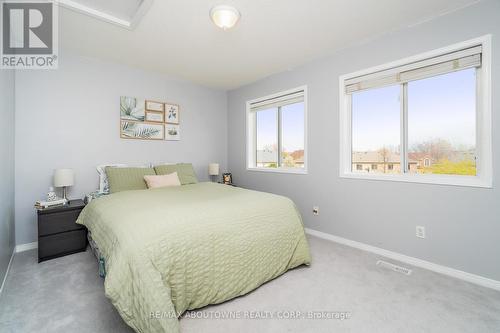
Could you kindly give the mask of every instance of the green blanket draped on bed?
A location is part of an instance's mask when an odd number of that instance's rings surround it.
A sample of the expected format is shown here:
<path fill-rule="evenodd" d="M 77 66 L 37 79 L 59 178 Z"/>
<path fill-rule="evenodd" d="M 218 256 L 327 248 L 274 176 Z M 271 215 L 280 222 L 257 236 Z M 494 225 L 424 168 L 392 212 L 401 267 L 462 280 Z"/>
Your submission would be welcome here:
<path fill-rule="evenodd" d="M 86 226 L 97 244 L 106 264 L 105 292 L 126 322 L 138 332 L 179 332 L 179 325 L 177 317 L 186 310 L 222 302 L 249 292 L 270 280 L 297 266 L 310 263 L 310 255 L 300 215 L 292 201 L 286 197 L 213 183 L 200 183 L 189 185 L 156 189 L 119 192 L 93 200 L 82 212 L 77 222 Z"/>

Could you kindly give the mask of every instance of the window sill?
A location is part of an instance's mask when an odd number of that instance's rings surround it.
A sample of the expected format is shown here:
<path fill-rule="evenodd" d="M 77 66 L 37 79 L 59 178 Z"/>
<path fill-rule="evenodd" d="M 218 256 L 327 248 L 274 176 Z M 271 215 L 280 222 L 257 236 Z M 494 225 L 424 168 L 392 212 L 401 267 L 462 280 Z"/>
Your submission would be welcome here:
<path fill-rule="evenodd" d="M 387 175 L 359 174 L 350 172 L 340 173 L 340 178 L 355 179 L 385 181 L 406 182 L 413 183 L 454 186 L 472 187 L 483 188 L 493 188 L 491 180 L 487 180 L 474 176 L 464 176 L 442 175 Z"/>
<path fill-rule="evenodd" d="M 268 173 L 279 173 L 298 174 L 307 174 L 307 169 L 302 169 L 292 168 L 286 169 L 288 168 L 255 168 L 247 167 L 247 171 L 267 172 Z"/>

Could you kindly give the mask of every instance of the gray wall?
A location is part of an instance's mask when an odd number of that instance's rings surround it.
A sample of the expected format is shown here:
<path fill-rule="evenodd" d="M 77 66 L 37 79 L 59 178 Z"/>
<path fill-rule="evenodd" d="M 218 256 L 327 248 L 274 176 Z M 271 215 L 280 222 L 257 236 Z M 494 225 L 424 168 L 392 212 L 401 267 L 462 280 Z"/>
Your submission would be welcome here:
<path fill-rule="evenodd" d="M 485 1 L 478 4 L 425 23 L 396 32 L 365 43 L 345 49 L 327 58 L 313 62 L 291 71 L 278 74 L 228 93 L 228 164 L 236 182 L 250 188 L 286 195 L 293 199 L 301 210 L 307 227 L 487 277 L 500 280 L 500 191 L 498 187 L 500 156 L 500 96 L 497 92 L 500 88 L 500 1 Z M 338 76 L 347 73 L 392 61 L 480 36 L 488 33 L 493 33 L 493 65 L 492 80 L 493 102 L 494 189 L 485 189 L 393 182 L 339 179 L 339 147 Z M 309 112 L 309 175 L 267 173 L 245 171 L 245 101 L 298 86 L 308 84 Z M 415 237 L 415 225 L 426 225 L 427 237 L 424 241 Z M 312 205 L 320 205 L 320 216 L 312 216 Z"/>
<path fill-rule="evenodd" d="M 75 186 L 70 189 L 69 198 L 78 198 L 98 188 L 98 177 L 95 166 L 105 163 L 192 162 L 200 180 L 208 180 L 208 162 L 220 162 L 222 172 L 225 168 L 227 156 L 227 100 L 225 91 L 214 90 L 160 75 L 114 64 L 77 56 L 63 52 L 60 56 L 60 69 L 51 71 L 17 71 L 16 83 L 16 244 L 22 244 L 37 241 L 36 219 L 33 205 L 35 200 L 43 198 L 52 182 L 53 170 L 57 168 L 73 168 L 75 172 Z M 119 99 L 121 95 L 143 97 L 155 100 L 177 102 L 181 107 L 181 141 L 159 141 L 125 140 L 119 138 Z"/>
<path fill-rule="evenodd" d="M 0 264 L 0 285 L 2 282 L 15 246 L 14 219 L 14 117 L 15 107 L 14 92 L 15 78 L 14 71 L 10 70 L 0 70 L 0 168 Z"/>

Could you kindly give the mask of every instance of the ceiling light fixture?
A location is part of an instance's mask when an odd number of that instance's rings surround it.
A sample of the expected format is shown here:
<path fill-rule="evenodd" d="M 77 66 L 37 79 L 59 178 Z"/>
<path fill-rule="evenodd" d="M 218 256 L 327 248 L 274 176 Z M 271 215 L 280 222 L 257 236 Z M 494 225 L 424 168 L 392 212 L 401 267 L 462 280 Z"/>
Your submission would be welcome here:
<path fill-rule="evenodd" d="M 223 5 L 213 7 L 210 11 L 210 16 L 215 25 L 225 30 L 232 28 L 238 21 L 240 17 L 239 11 L 235 8 L 231 6 Z"/>

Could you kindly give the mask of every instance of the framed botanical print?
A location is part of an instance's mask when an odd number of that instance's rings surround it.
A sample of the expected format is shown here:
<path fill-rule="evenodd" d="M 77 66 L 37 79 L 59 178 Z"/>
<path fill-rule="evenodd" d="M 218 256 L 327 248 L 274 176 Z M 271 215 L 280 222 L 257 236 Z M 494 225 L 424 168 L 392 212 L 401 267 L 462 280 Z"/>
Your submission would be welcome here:
<path fill-rule="evenodd" d="M 121 124 L 120 137 L 124 139 L 129 139 L 152 140 L 163 140 L 165 135 L 164 124 L 160 123 L 151 123 L 131 121 L 123 121 L 122 119 Z"/>
<path fill-rule="evenodd" d="M 164 112 L 151 111 L 147 110 L 146 109 L 146 113 L 145 120 L 151 122 L 156 122 L 163 123 L 164 121 Z"/>
<path fill-rule="evenodd" d="M 180 127 L 179 125 L 165 124 L 165 140 L 170 141 L 179 141 L 180 139 Z"/>
<path fill-rule="evenodd" d="M 146 101 L 146 110 L 162 112 L 164 111 L 164 103 L 147 100 Z"/>
<path fill-rule="evenodd" d="M 145 100 L 133 97 L 125 96 L 120 96 L 120 119 L 123 120 L 140 121 L 144 121 L 145 117 Z"/>
<path fill-rule="evenodd" d="M 165 104 L 165 122 L 169 124 L 179 124 L 179 116 L 180 109 L 179 105 L 173 104 Z"/>

